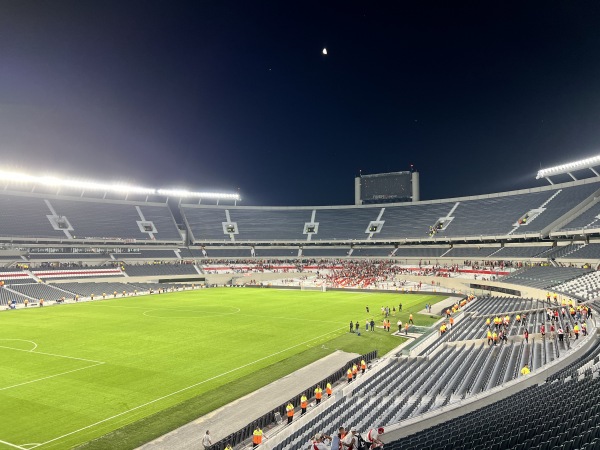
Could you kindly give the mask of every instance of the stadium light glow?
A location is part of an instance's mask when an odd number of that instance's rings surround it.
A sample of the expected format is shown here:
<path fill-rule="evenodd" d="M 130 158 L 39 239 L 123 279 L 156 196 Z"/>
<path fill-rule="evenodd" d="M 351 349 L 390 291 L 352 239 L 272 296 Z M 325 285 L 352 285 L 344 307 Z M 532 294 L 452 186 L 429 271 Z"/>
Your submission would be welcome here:
<path fill-rule="evenodd" d="M 600 165 L 600 155 L 593 157 L 560 165 L 544 169 L 539 170 L 537 173 L 536 179 L 545 178 L 556 175 L 563 174 L 568 174 L 575 178 L 570 172 L 578 170 L 587 169 L 591 169 L 597 177 L 598 173 L 592 167 Z"/>
<path fill-rule="evenodd" d="M 180 189 L 158 189 L 135 186 L 124 183 L 106 183 L 84 180 L 64 179 L 54 176 L 37 176 L 11 171 L 0 171 L 0 181 L 25 184 L 49 186 L 58 188 L 63 187 L 67 187 L 79 189 L 127 194 L 157 195 L 169 197 L 226 200 L 233 200 L 237 201 L 241 200 L 240 195 L 236 193 L 196 192 Z"/>

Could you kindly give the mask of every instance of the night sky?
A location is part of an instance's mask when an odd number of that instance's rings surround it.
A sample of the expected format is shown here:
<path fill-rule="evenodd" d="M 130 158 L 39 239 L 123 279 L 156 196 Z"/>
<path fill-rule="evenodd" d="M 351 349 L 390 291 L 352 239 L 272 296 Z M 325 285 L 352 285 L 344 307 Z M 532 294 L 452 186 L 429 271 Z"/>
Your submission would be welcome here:
<path fill-rule="evenodd" d="M 315 205 L 352 203 L 356 174 L 408 170 L 411 163 L 420 171 L 422 199 L 480 194 L 548 184 L 534 180 L 537 169 L 600 153 L 600 2 L 426 2 L 192 1 L 47 1 L 5 0 L 0 3 L 0 154 L 3 168 L 108 181 L 125 181 L 152 187 L 182 187 L 198 190 L 240 190 L 245 205 Z"/>

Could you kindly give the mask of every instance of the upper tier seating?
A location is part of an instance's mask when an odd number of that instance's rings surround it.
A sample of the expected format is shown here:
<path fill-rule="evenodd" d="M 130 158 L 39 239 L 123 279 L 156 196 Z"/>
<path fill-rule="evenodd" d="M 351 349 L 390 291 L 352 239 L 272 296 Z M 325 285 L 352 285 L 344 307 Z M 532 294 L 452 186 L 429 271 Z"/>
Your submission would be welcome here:
<path fill-rule="evenodd" d="M 578 230 L 590 228 L 600 228 L 600 219 L 597 217 L 600 216 L 600 202 L 593 205 L 583 213 L 561 227 L 560 230 Z"/>
<path fill-rule="evenodd" d="M 0 237 L 69 239 L 68 234 L 75 239 L 158 240 L 181 242 L 182 238 L 167 204 L 151 204 L 140 202 L 131 202 L 48 196 L 41 196 L 0 192 Z M 54 215 L 65 218 L 73 230 L 54 229 L 48 217 Z M 156 232 L 152 234 L 140 230 L 138 221 L 152 222 Z"/>
<path fill-rule="evenodd" d="M 303 232 L 305 225 L 313 220 L 318 226 L 315 233 L 310 236 L 310 241 L 368 240 L 369 235 L 371 240 L 400 239 L 430 239 L 429 231 L 441 218 L 452 217 L 445 229 L 438 230 L 434 237 L 495 236 L 537 234 L 596 192 L 600 187 L 598 182 L 573 186 L 558 186 L 547 189 L 522 193 L 499 194 L 477 199 L 450 200 L 433 203 L 422 203 L 386 206 L 292 208 L 208 207 L 193 205 L 181 205 L 181 211 L 190 227 L 193 240 L 197 242 L 217 241 L 230 242 L 230 235 L 224 232 L 223 223 L 232 222 L 237 224 L 237 234 L 233 234 L 235 241 L 307 241 L 309 236 Z M 373 234 L 368 230 L 370 222 L 378 221 L 383 222 Z M 515 224 L 527 213 L 530 219 L 517 228 Z M 542 211 L 537 215 L 529 213 L 533 210 Z"/>

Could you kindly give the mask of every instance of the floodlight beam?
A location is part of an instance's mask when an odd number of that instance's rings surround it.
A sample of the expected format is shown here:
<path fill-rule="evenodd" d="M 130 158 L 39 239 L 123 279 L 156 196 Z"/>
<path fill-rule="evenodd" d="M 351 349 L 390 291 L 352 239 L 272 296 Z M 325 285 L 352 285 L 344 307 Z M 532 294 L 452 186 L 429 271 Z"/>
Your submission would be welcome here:
<path fill-rule="evenodd" d="M 5 181 L 5 191 L 11 182 L 17 183 L 32 184 L 31 192 L 35 191 L 36 186 L 40 185 L 56 187 L 58 192 L 64 187 L 68 187 L 81 189 L 81 197 L 88 190 L 104 192 L 104 199 L 109 192 L 114 192 L 125 194 L 127 199 L 130 194 L 138 194 L 145 195 L 147 200 L 149 195 L 158 195 L 167 197 L 188 198 L 198 198 L 219 199 L 236 201 L 241 200 L 239 193 L 196 192 L 185 190 L 187 189 L 158 189 L 135 186 L 123 183 L 107 183 L 91 181 L 62 179 L 54 176 L 35 176 L 27 174 L 0 170 L 0 180 Z"/>

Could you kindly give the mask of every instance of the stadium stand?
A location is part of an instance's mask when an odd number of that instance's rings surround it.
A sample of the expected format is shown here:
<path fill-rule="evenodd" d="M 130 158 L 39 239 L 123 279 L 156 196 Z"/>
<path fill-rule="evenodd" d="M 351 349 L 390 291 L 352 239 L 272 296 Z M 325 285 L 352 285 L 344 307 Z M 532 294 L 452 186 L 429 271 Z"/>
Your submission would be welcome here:
<path fill-rule="evenodd" d="M 282 248 L 260 247 L 255 247 L 255 257 L 274 257 L 293 258 L 297 258 L 298 254 L 299 248 L 295 247 L 296 248 Z"/>
<path fill-rule="evenodd" d="M 600 259 L 600 243 L 590 243 L 588 244 L 584 244 L 575 249 L 564 256 L 565 259 L 579 259 L 596 260 Z"/>
<path fill-rule="evenodd" d="M 43 299 L 47 301 L 54 301 L 62 299 L 64 297 L 69 297 L 69 293 L 56 287 L 42 283 L 32 283 L 28 284 L 11 285 L 10 289 L 15 291 L 26 297 L 36 300 Z"/>
<path fill-rule="evenodd" d="M 533 266 L 522 271 L 511 274 L 507 276 L 503 277 L 501 281 L 516 284 L 542 289 L 548 289 L 589 272 L 589 269 L 584 269 L 573 267 L 561 267 L 539 266 Z"/>
<path fill-rule="evenodd" d="M 193 264 L 176 264 L 164 263 L 162 264 L 150 264 L 130 265 L 126 265 L 125 268 L 126 273 L 130 276 L 156 276 L 179 275 L 200 275 Z"/>
<path fill-rule="evenodd" d="M 338 247 L 322 248 L 308 247 L 302 249 L 302 256 L 307 257 L 343 257 L 348 255 L 351 249 L 350 247 Z"/>
<path fill-rule="evenodd" d="M 51 238 L 60 239 L 65 237 L 64 231 L 58 230 L 54 230 L 46 216 L 52 214 L 43 198 L 16 194 L 12 195 L 4 192 L 0 194 L 0 210 L 2 213 L 0 216 L 0 236 L 5 237 L 36 238 Z"/>
<path fill-rule="evenodd" d="M 399 246 L 393 254 L 394 257 L 402 257 L 435 258 L 440 257 L 449 251 L 451 247 L 413 247 Z"/>
<path fill-rule="evenodd" d="M 590 208 L 586 210 L 581 214 L 571 220 L 558 229 L 562 231 L 578 230 L 590 228 L 596 228 L 600 227 L 600 218 L 597 216 L 600 216 L 600 203 L 596 202 Z"/>
<path fill-rule="evenodd" d="M 30 261 L 39 261 L 62 260 L 109 260 L 112 258 L 108 252 L 104 253 L 81 252 L 77 253 L 74 252 L 70 253 L 49 253 L 29 253 L 26 258 Z"/>
<path fill-rule="evenodd" d="M 79 278 L 102 277 L 122 277 L 124 275 L 119 267 L 109 266 L 103 266 L 91 267 L 87 266 L 81 267 L 73 266 L 71 267 L 48 267 L 31 269 L 31 272 L 38 278 L 43 280 L 52 279 Z"/>
<path fill-rule="evenodd" d="M 364 247 L 353 247 L 352 252 L 352 257 L 388 257 L 394 252 L 395 248 L 393 247 Z"/>
<path fill-rule="evenodd" d="M 454 247 L 444 254 L 445 257 L 457 257 L 482 258 L 490 256 L 499 250 L 499 247 Z"/>
<path fill-rule="evenodd" d="M 215 258 L 228 258 L 232 257 L 241 258 L 239 257 L 247 258 L 251 256 L 251 247 L 243 248 L 232 248 L 224 247 L 220 248 L 212 247 L 205 248 L 206 253 L 206 257 Z M 199 258 L 204 257 L 201 251 L 195 250 L 194 255 L 195 258 Z"/>
<path fill-rule="evenodd" d="M 565 293 L 568 295 L 587 300 L 597 299 L 600 295 L 600 273 L 595 271 L 594 272 L 590 272 L 582 276 L 558 285 L 553 288 L 556 291 Z"/>
<path fill-rule="evenodd" d="M 552 248 L 548 246 L 537 246 L 533 245 L 531 246 L 507 246 L 503 247 L 492 255 L 496 258 L 500 258 L 504 259 L 511 258 L 532 258 L 538 256 Z"/>
<path fill-rule="evenodd" d="M 386 449 L 395 450 L 417 450 L 426 448 L 447 449 L 495 449 L 596 449 L 600 447 L 600 408 L 595 400 L 600 387 L 600 378 L 598 374 L 599 353 L 600 347 L 596 346 L 593 350 L 582 357 L 578 362 L 560 374 L 548 378 L 549 382 L 536 385 L 465 415 L 386 445 Z M 568 406 L 564 408 L 558 406 L 542 408 L 550 399 L 555 400 L 563 399 L 568 402 Z M 535 414 L 539 409 L 543 408 L 543 413 Z"/>
<path fill-rule="evenodd" d="M 26 297 L 8 287 L 0 287 L 0 305 L 5 306 L 14 300 L 19 304 L 23 304 Z"/>
<path fill-rule="evenodd" d="M 349 386 L 352 391 L 332 401 L 327 408 L 318 411 L 281 442 L 273 446 L 273 450 L 288 450 L 301 448 L 308 436 L 346 424 L 350 424 L 360 430 L 397 423 L 471 397 L 519 377 L 521 368 L 527 363 L 533 372 L 554 361 L 578 343 L 567 336 L 564 342 L 560 342 L 556 336 L 541 336 L 533 333 L 542 323 L 547 324 L 545 313 L 546 304 L 537 300 L 514 298 L 489 297 L 468 305 L 465 309 L 474 315 L 461 320 L 451 331 L 438 338 L 416 356 L 383 359 L 381 366 L 356 387 Z M 481 337 L 485 337 L 486 329 L 483 312 L 491 315 L 511 313 L 508 342 L 496 346 L 487 344 Z M 526 324 L 514 322 L 514 310 L 529 311 Z M 446 435 L 443 446 L 419 446 L 414 448 L 451 448 L 452 438 L 458 431 Z M 527 326 L 532 336 L 528 343 L 520 337 Z M 572 323 L 572 318 L 566 317 L 560 326 Z"/>
<path fill-rule="evenodd" d="M 117 253 L 112 253 L 112 257 L 116 260 L 131 259 L 155 259 L 159 260 L 166 259 L 174 259 L 179 257 L 174 250 L 140 250 L 138 251 L 127 252 Z"/>

